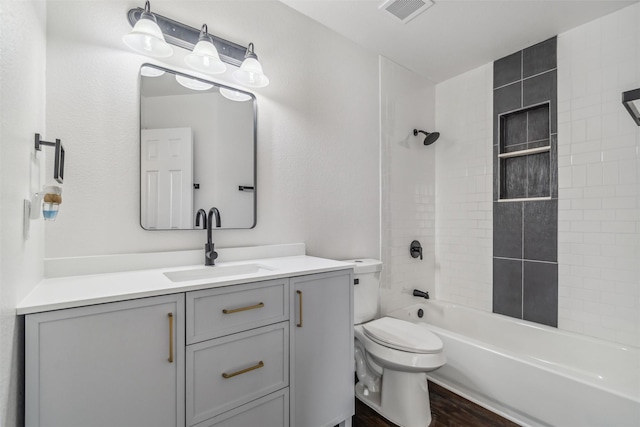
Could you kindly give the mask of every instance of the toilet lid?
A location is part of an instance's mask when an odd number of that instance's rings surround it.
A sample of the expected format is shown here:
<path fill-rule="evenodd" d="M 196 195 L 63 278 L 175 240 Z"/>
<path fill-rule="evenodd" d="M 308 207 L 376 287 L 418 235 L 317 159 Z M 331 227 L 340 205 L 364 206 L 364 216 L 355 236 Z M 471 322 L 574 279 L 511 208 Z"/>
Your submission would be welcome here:
<path fill-rule="evenodd" d="M 398 319 L 388 317 L 385 317 L 369 322 L 363 325 L 364 333 L 371 339 L 384 346 L 408 352 L 425 354 L 442 352 L 443 344 L 440 338 L 425 328 L 410 322 Z"/>

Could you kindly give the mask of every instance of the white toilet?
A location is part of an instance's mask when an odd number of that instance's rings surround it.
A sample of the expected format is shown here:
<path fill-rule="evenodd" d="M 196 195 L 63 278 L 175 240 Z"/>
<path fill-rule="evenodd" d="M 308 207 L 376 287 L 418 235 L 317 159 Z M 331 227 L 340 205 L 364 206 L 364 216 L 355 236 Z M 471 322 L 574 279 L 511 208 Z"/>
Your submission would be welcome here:
<path fill-rule="evenodd" d="M 432 422 L 426 373 L 444 365 L 446 360 L 441 339 L 422 326 L 390 317 L 375 318 L 378 312 L 379 294 L 379 280 L 382 264 L 379 260 L 363 259 L 349 261 L 354 263 L 354 291 L 355 357 L 356 373 L 359 380 L 355 388 L 357 398 L 384 417 L 402 427 L 426 427 Z"/>

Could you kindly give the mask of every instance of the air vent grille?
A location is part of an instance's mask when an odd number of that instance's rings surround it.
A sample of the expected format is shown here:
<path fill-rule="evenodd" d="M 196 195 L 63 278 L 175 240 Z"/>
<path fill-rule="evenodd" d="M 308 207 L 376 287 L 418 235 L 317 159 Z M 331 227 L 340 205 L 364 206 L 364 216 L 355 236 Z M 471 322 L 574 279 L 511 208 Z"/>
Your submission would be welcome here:
<path fill-rule="evenodd" d="M 400 20 L 405 24 L 433 5 L 433 1 L 427 0 L 386 0 L 378 9 L 385 10 Z"/>

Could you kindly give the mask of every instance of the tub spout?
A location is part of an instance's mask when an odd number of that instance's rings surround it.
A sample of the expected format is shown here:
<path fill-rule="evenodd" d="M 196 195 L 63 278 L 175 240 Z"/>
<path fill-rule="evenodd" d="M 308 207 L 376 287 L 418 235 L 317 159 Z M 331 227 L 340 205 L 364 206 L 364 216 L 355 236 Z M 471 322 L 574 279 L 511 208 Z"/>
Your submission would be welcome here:
<path fill-rule="evenodd" d="M 428 299 L 430 298 L 429 295 L 428 291 L 421 291 L 417 289 L 414 289 L 413 292 L 413 296 L 420 297 L 424 297 L 422 298 Z"/>

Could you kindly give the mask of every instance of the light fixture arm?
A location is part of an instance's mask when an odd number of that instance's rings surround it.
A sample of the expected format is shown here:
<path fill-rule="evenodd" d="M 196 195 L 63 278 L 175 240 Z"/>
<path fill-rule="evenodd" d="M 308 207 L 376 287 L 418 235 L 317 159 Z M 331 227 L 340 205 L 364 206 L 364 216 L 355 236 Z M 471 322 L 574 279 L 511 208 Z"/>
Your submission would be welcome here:
<path fill-rule="evenodd" d="M 199 40 L 203 29 L 218 51 L 221 60 L 229 64 L 239 67 L 245 58 L 248 49 L 246 47 L 212 35 L 207 32 L 206 23 L 201 30 L 186 25 L 156 13 L 151 14 L 148 0 L 144 9 L 138 7 L 128 11 L 127 15 L 129 23 L 133 27 L 143 14 L 148 13 L 153 17 L 160 28 L 164 36 L 167 43 L 189 50 L 192 50 Z"/>
<path fill-rule="evenodd" d="M 206 23 L 202 25 L 199 36 L 198 41 L 203 41 L 203 40 L 212 42 L 212 38 L 211 37 L 208 33 L 208 27 Z"/>
<path fill-rule="evenodd" d="M 151 13 L 150 4 L 149 0 L 147 0 L 145 3 L 144 11 L 141 14 L 141 18 L 143 17 L 147 19 L 150 19 L 157 23 L 157 21 L 154 15 Z"/>
<path fill-rule="evenodd" d="M 252 58 L 257 60 L 258 58 L 254 51 L 254 44 L 251 42 L 250 42 L 246 50 L 244 57 L 245 59 L 248 58 Z"/>

